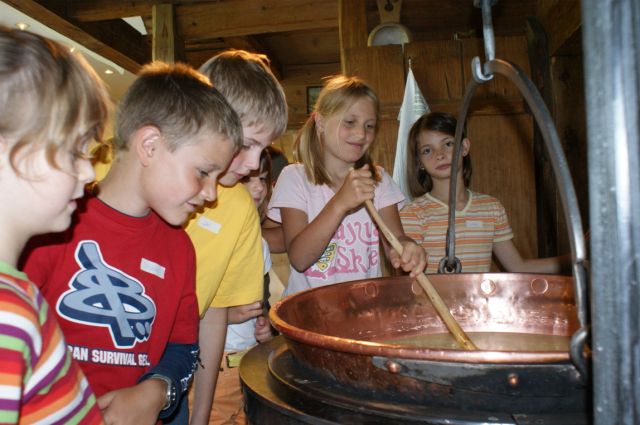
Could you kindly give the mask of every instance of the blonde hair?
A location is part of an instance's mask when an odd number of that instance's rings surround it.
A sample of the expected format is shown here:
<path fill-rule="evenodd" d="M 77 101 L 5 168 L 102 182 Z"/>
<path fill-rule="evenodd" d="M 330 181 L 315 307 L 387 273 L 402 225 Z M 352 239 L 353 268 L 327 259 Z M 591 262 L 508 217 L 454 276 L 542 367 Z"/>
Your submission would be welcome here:
<path fill-rule="evenodd" d="M 280 84 L 269 68 L 269 61 L 267 56 L 240 50 L 230 49 L 218 54 L 210 59 L 200 67 L 200 71 L 208 77 L 216 88 L 220 91 L 238 114 L 244 126 L 267 126 L 272 130 L 271 138 L 276 138 L 282 135 L 286 130 L 288 118 L 287 105 L 284 92 Z"/>
<path fill-rule="evenodd" d="M 94 139 L 101 143 L 110 102 L 103 83 L 93 70 L 80 55 L 71 53 L 69 49 L 53 41 L 29 32 L 0 27 L 0 135 L 14 142 L 9 151 L 10 164 L 15 169 L 15 158 L 19 151 L 25 148 L 34 149 L 44 147 L 48 162 L 57 169 L 62 168 L 56 161 L 57 151 L 64 149 L 75 151 L 84 144 Z"/>
<path fill-rule="evenodd" d="M 113 144 L 115 152 L 128 150 L 131 135 L 139 129 L 147 125 L 155 126 L 160 130 L 169 149 L 174 152 L 179 146 L 189 143 L 192 136 L 205 129 L 227 137 L 237 151 L 241 146 L 243 141 L 241 124 L 238 116 L 218 90 L 214 89 L 206 77 L 188 65 L 184 64 L 170 64 L 157 61 L 144 66 L 125 94 L 119 105 L 116 118 L 116 132 Z"/>
<path fill-rule="evenodd" d="M 309 180 L 316 185 L 332 183 L 330 178 L 322 161 L 323 144 L 316 127 L 315 115 L 320 114 L 324 119 L 336 114 L 341 114 L 360 98 L 367 97 L 373 101 L 376 115 L 376 132 L 379 119 L 379 101 L 374 91 L 359 77 L 348 77 L 341 74 L 327 79 L 316 101 L 313 112 L 297 135 L 294 145 L 294 160 L 304 163 L 306 175 Z M 367 163 L 376 181 L 380 181 L 380 175 L 368 151 L 355 163 L 355 168 L 360 168 Z"/>

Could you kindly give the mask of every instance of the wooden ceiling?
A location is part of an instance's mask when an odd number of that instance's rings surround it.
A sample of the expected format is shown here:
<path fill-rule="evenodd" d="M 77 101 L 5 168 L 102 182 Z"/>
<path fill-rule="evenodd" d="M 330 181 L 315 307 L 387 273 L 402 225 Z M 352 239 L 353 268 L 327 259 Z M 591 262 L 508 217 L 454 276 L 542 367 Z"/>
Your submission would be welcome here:
<path fill-rule="evenodd" d="M 303 67 L 323 66 L 340 63 L 339 20 L 340 2 L 353 0 L 224 0 L 210 1 L 194 0 L 178 1 L 136 0 L 123 1 L 93 0 L 4 0 L 8 4 L 132 72 L 137 72 L 140 66 L 152 59 L 153 14 L 159 5 L 170 5 L 174 18 L 177 59 L 187 62 L 197 67 L 214 54 L 226 48 L 240 48 L 267 54 L 271 60 L 275 72 L 281 79 L 286 78 L 288 70 Z M 415 40 L 451 39 L 457 37 L 482 36 L 481 10 L 475 7 L 472 0 L 403 0 L 400 20 L 412 33 Z M 539 0 L 500 0 L 492 9 L 493 24 L 496 35 L 523 35 L 527 16 L 536 15 Z M 380 21 L 376 0 L 365 0 L 367 28 L 370 32 Z M 120 18 L 141 16 L 150 35 L 143 36 Z M 398 0 L 387 0 L 394 5 Z"/>

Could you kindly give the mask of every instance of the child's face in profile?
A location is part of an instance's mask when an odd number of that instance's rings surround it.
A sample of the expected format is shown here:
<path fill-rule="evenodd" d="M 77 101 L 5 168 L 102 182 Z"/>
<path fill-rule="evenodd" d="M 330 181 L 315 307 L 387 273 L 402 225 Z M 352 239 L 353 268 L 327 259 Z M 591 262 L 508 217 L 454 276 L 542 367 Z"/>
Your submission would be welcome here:
<path fill-rule="evenodd" d="M 71 217 L 77 206 L 75 201 L 84 195 L 84 186 L 93 180 L 95 175 L 87 153 L 88 143 L 76 148 L 61 147 L 56 152 L 55 161 L 59 168 L 49 163 L 46 156 L 45 147 L 25 148 L 18 152 L 14 160 L 15 171 L 8 160 L 8 155 L 3 155 L 0 167 L 0 178 L 3 202 L 10 202 L 15 220 L 14 228 L 18 231 L 23 230 L 23 235 L 28 236 L 45 233 L 63 231 L 70 225 Z"/>
<path fill-rule="evenodd" d="M 144 174 L 142 184 L 148 206 L 170 224 L 178 226 L 182 224 L 188 217 L 192 213 L 206 202 L 213 202 L 217 197 L 216 186 L 220 175 L 227 167 L 233 155 L 233 147 L 231 142 L 226 136 L 203 130 L 178 147 L 174 152 L 170 151 L 162 140 L 155 145 L 148 167 L 148 172 Z"/>
<path fill-rule="evenodd" d="M 273 129 L 269 126 L 261 124 L 256 124 L 249 126 L 243 125 L 243 145 L 241 149 L 233 158 L 228 168 L 225 173 L 220 179 L 220 184 L 227 186 L 232 186 L 253 171 L 258 170 L 260 165 L 260 157 L 263 150 L 270 145 L 273 139 Z"/>
<path fill-rule="evenodd" d="M 268 190 L 267 185 L 267 178 L 268 176 L 266 171 L 261 173 L 254 171 L 240 181 L 245 185 L 245 186 L 251 195 L 258 209 L 262 205 L 266 198 Z"/>

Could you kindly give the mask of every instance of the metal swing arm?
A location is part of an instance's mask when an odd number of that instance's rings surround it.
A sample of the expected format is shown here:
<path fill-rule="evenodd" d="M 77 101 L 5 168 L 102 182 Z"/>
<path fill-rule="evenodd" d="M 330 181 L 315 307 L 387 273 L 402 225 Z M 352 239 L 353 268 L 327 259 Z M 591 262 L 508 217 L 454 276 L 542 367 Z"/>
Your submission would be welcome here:
<path fill-rule="evenodd" d="M 472 98 L 478 86 L 490 80 L 496 74 L 506 77 L 517 87 L 527 103 L 544 139 L 545 147 L 549 156 L 558 187 L 565 218 L 568 228 L 573 267 L 574 287 L 578 317 L 581 328 L 573 334 L 570 348 L 572 361 L 581 373 L 583 377 L 587 377 L 587 368 L 582 354 L 588 336 L 587 287 L 587 277 L 585 264 L 586 252 L 583 228 L 576 195 L 569 169 L 558 135 L 550 113 L 537 89 L 521 68 L 510 62 L 494 58 L 494 41 L 490 10 L 491 6 L 497 0 L 474 0 L 474 4 L 482 3 L 485 41 L 485 50 L 488 60 L 483 66 L 480 62 L 480 58 L 476 57 L 472 59 L 472 70 L 473 80 L 468 84 L 458 118 L 455 137 L 451 175 L 456 177 L 462 152 L 461 145 L 464 126 Z M 439 270 L 460 271 L 460 261 L 455 256 L 455 207 L 457 179 L 451 177 L 449 199 L 449 226 L 447 232 L 446 256 L 441 260 Z"/>

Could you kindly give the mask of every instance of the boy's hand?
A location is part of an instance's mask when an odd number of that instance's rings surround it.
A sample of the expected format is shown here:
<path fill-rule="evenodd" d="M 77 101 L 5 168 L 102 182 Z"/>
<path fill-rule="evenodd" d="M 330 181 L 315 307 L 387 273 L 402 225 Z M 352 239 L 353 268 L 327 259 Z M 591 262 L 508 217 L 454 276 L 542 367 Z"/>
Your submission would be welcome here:
<path fill-rule="evenodd" d="M 158 379 L 148 379 L 134 386 L 112 391 L 98 398 L 97 403 L 102 412 L 105 424 L 110 425 L 154 425 L 158 420 L 158 416 L 165 403 L 167 391 L 166 383 Z"/>
<path fill-rule="evenodd" d="M 227 315 L 228 324 L 235 324 L 242 323 L 248 320 L 258 316 L 262 314 L 262 306 L 260 300 L 251 304 L 236 306 L 228 308 Z"/>
<path fill-rule="evenodd" d="M 423 248 L 412 240 L 407 240 L 410 238 L 400 238 L 400 241 L 403 247 L 403 253 L 401 257 L 395 250 L 390 250 L 389 259 L 394 268 L 402 267 L 405 272 L 409 272 L 411 277 L 414 278 L 423 272 L 426 266 L 426 254 Z"/>
<path fill-rule="evenodd" d="M 273 339 L 273 335 L 271 327 L 269 322 L 267 318 L 263 316 L 257 318 L 255 325 L 255 331 L 254 335 L 256 339 L 259 343 L 263 343 Z"/>

